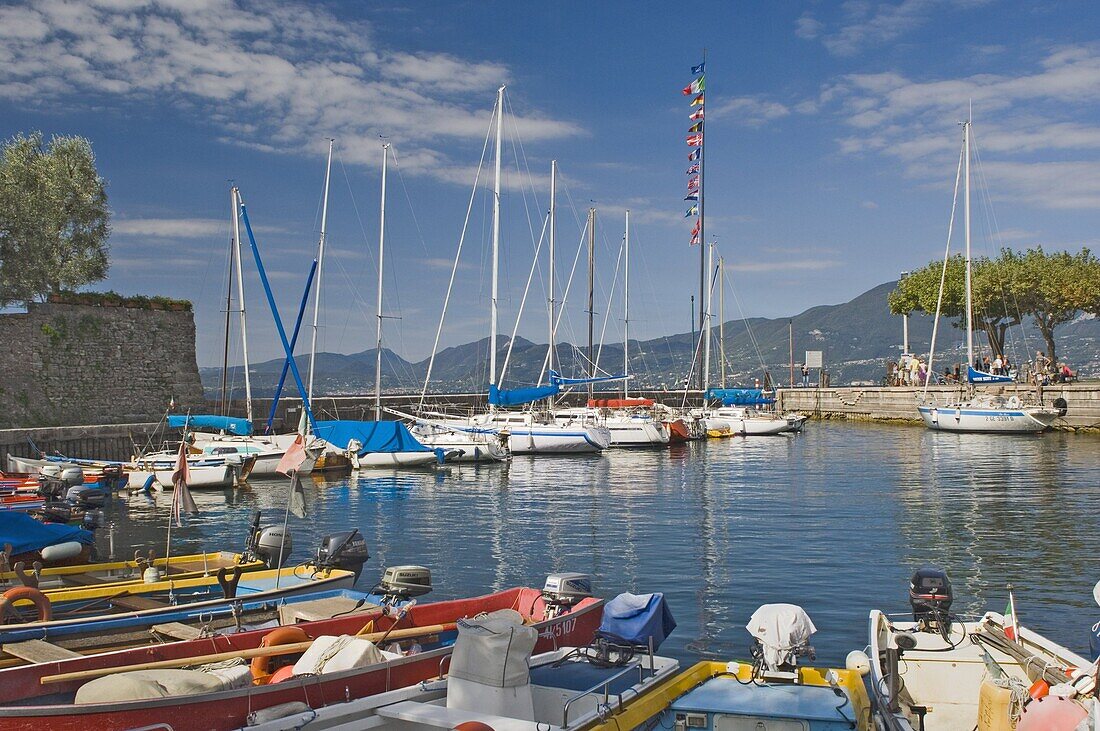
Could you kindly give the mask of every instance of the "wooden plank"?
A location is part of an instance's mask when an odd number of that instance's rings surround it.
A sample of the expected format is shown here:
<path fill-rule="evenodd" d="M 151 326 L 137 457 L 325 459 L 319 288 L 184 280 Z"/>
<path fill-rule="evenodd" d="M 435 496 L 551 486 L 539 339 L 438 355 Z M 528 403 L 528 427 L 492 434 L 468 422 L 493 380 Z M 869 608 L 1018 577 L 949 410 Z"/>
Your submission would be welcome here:
<path fill-rule="evenodd" d="M 151 630 L 157 634 L 181 640 L 190 640 L 197 639 L 203 635 L 200 629 L 177 622 L 171 622 L 169 623 L 154 625 Z"/>
<path fill-rule="evenodd" d="M 92 586 L 110 582 L 110 580 L 99 577 L 89 574 L 73 574 L 63 576 L 63 583 L 81 586 Z M 120 580 L 116 578 L 115 581 Z"/>
<path fill-rule="evenodd" d="M 294 624 L 300 622 L 327 619 L 336 616 L 376 610 L 380 607 L 367 601 L 360 605 L 356 600 L 345 597 L 329 597 L 319 599 L 283 604 L 279 606 L 280 624 Z"/>
<path fill-rule="evenodd" d="M 170 605 L 166 602 L 139 596 L 119 596 L 111 599 L 111 604 L 117 607 L 130 610 L 139 610 L 163 608 Z"/>
<path fill-rule="evenodd" d="M 33 664 L 51 662 L 83 657 L 83 655 L 42 640 L 28 640 L 15 643 L 7 643 L 2 646 L 3 652 Z"/>

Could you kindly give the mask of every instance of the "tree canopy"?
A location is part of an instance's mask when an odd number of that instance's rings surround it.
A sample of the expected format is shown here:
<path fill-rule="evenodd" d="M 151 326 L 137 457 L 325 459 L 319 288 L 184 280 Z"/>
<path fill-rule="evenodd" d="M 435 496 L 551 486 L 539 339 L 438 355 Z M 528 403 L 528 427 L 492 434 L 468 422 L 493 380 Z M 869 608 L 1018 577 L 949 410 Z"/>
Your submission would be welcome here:
<path fill-rule="evenodd" d="M 1004 338 L 1008 327 L 1020 323 L 1023 317 L 1031 316 L 1045 341 L 1049 359 L 1057 361 L 1054 328 L 1072 320 L 1079 311 L 1097 313 L 1100 309 L 1100 261 L 1087 247 L 1077 253 L 1059 252 L 1048 253 L 1037 247 L 1024 252 L 1002 249 L 997 259 L 979 258 L 972 260 L 972 309 L 975 329 L 986 333 L 991 349 L 998 354 L 1004 354 Z M 903 278 L 889 298 L 890 310 L 896 314 L 916 312 L 935 314 L 944 262 L 935 261 Z M 949 258 L 944 281 L 944 290 L 941 315 L 956 319 L 955 326 L 965 328 L 965 260 L 960 254 Z"/>
<path fill-rule="evenodd" d="M 5 142 L 0 153 L 0 304 L 29 301 L 104 279 L 108 270 L 109 213 L 104 181 L 98 174 L 90 142 L 85 138 L 73 136 L 55 136 L 46 145 L 39 131 L 28 136 L 18 135 Z"/>

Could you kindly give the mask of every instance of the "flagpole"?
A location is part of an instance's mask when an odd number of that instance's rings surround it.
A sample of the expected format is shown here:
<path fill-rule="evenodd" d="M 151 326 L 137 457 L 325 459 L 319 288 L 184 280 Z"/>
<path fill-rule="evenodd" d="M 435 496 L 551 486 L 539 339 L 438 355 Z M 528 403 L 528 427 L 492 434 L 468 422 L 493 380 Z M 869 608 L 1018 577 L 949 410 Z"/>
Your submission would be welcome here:
<path fill-rule="evenodd" d="M 300 480 L 299 471 L 297 468 L 291 478 L 290 485 L 290 491 L 287 497 L 284 519 L 282 536 L 280 540 L 279 560 L 276 567 L 276 575 L 275 588 L 278 589 L 280 585 L 284 556 L 284 553 L 288 528 L 291 503 Z"/>
<path fill-rule="evenodd" d="M 706 278 L 705 213 L 705 196 L 704 192 L 705 182 L 705 115 L 701 132 L 699 161 L 700 165 L 699 180 L 699 252 L 700 256 L 699 263 L 699 322 L 704 323 Z M 699 370 L 699 383 L 700 391 L 705 391 L 706 387 L 703 369 Z M 706 55 L 706 48 L 703 47 L 703 69 L 705 75 Z M 703 105 L 705 111 L 705 99 Z"/>

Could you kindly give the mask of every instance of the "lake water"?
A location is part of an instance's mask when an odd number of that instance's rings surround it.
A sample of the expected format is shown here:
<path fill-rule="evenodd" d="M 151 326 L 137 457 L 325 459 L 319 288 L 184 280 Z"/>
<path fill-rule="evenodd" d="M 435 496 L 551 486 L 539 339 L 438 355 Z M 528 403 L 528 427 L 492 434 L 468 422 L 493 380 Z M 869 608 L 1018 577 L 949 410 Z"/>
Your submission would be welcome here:
<path fill-rule="evenodd" d="M 956 592 L 955 612 L 965 614 L 1005 608 L 1007 582 L 1013 582 L 1021 622 L 1080 652 L 1088 648 L 1088 630 L 1100 617 L 1091 592 L 1100 575 L 1100 516 L 1094 507 L 1100 494 L 1100 438 L 1060 433 L 1015 437 L 934 433 L 922 428 L 812 421 L 798 436 L 716 440 L 650 451 L 615 450 L 589 457 L 516 457 L 511 464 L 397 472 L 372 472 L 306 485 L 307 518 L 291 518 L 297 558 L 313 552 L 324 534 L 355 526 L 365 534 L 372 554 L 358 588 L 368 589 L 386 565 L 421 564 L 431 568 L 436 591 L 421 601 L 473 595 L 517 585 L 540 586 L 547 573 L 570 570 L 592 574 L 596 591 L 607 598 L 623 591 L 665 591 L 679 626 L 662 650 L 686 661 L 705 655 L 747 658 L 746 620 L 760 603 L 787 602 L 803 605 L 819 628 L 813 642 L 822 661 L 840 663 L 847 651 L 866 646 L 868 610 L 906 611 L 908 576 L 921 564 L 935 564 L 948 569 Z M 266 523 L 281 522 L 288 481 L 254 481 L 248 488 L 195 494 L 201 513 L 173 532 L 173 551 L 240 549 L 253 508 L 263 509 Z M 115 555 L 132 554 L 131 546 L 163 546 L 170 493 L 113 500 L 106 515 L 115 525 Z M 98 540 L 104 557 L 108 549 L 106 529 Z"/>

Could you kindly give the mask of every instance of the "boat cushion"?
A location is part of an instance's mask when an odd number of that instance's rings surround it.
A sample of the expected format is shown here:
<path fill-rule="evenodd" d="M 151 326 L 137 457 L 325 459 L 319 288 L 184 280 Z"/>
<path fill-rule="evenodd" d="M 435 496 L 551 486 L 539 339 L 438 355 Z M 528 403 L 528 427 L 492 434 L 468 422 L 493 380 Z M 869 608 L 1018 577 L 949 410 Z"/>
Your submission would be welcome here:
<path fill-rule="evenodd" d="M 75 704 L 113 703 L 167 697 L 201 694 L 248 686 L 252 677 L 247 663 L 230 667 L 207 672 L 196 670 L 170 669 L 158 669 L 117 673 L 92 680 L 79 688 L 74 699 Z"/>

